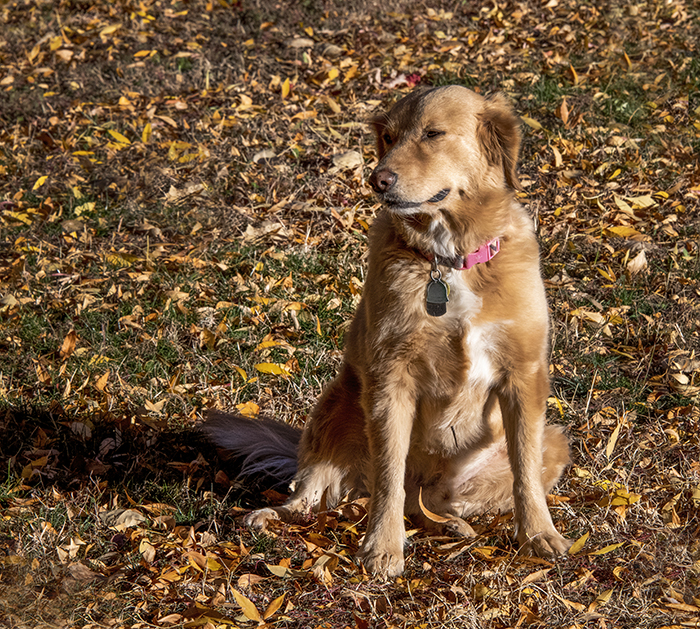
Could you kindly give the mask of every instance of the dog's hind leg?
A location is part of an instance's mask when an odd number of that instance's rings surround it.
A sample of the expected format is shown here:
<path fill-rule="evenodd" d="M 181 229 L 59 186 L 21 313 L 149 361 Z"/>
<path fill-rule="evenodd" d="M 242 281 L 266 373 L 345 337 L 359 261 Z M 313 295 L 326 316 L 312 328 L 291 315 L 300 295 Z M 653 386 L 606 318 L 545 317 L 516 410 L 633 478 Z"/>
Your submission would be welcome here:
<path fill-rule="evenodd" d="M 323 496 L 326 508 L 333 508 L 350 490 L 360 495 L 366 494 L 366 472 L 368 449 L 364 426 L 364 416 L 359 401 L 359 385 L 350 367 L 344 364 L 337 378 L 326 387 L 304 429 L 298 449 L 298 470 L 291 485 L 293 493 L 284 505 L 252 512 L 245 519 L 246 525 L 257 528 L 265 528 L 270 520 L 279 519 L 286 521 L 298 520 L 319 509 Z"/>
<path fill-rule="evenodd" d="M 292 484 L 293 492 L 287 501 L 281 506 L 258 509 L 245 516 L 244 521 L 246 526 L 266 531 L 271 521 L 280 520 L 287 522 L 298 521 L 319 509 L 325 491 L 327 506 L 332 506 L 344 492 L 345 487 L 343 482 L 344 476 L 343 471 L 330 463 L 319 463 L 301 468 Z"/>

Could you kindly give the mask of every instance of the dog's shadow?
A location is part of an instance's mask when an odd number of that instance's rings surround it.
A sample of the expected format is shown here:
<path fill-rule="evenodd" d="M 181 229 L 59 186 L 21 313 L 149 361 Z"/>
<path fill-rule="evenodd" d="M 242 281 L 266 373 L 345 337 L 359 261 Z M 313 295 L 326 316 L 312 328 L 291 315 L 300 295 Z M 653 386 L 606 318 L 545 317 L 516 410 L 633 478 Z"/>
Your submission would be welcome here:
<path fill-rule="evenodd" d="M 130 416 L 105 414 L 90 416 L 74 416 L 58 408 L 4 404 L 0 408 L 0 466 L 5 473 L 3 483 L 5 487 L 26 490 L 53 487 L 60 491 L 76 491 L 93 488 L 99 494 L 106 490 L 120 492 L 125 490 L 134 501 L 175 501 L 186 492 L 193 498 L 213 490 L 218 497 L 227 496 L 227 504 L 242 504 L 254 508 L 268 504 L 262 493 L 270 489 L 283 490 L 271 481 L 236 479 L 242 461 L 220 458 L 217 451 L 197 427 L 172 427 L 136 412 Z"/>

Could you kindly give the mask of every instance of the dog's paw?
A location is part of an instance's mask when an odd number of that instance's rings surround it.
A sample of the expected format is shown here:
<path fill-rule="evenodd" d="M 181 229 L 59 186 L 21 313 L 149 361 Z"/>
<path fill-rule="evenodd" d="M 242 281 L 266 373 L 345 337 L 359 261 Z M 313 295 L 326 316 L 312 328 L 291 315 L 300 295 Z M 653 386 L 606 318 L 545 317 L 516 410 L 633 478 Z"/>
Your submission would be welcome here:
<path fill-rule="evenodd" d="M 401 575 L 404 569 L 404 558 L 402 549 L 392 552 L 385 549 L 380 549 L 368 548 L 364 545 L 358 552 L 358 557 L 368 571 L 380 577 L 393 577 Z"/>
<path fill-rule="evenodd" d="M 267 531 L 269 523 L 272 521 L 276 521 L 280 520 L 280 516 L 278 512 L 271 508 L 263 508 L 251 512 L 244 517 L 243 521 L 244 525 L 250 528 L 263 531 Z"/>
<path fill-rule="evenodd" d="M 535 555 L 544 558 L 553 558 L 559 555 L 565 554 L 571 546 L 573 542 L 564 537 L 553 528 L 551 530 L 530 534 L 524 533 L 517 535 L 521 546 L 520 554 L 530 556 Z"/>

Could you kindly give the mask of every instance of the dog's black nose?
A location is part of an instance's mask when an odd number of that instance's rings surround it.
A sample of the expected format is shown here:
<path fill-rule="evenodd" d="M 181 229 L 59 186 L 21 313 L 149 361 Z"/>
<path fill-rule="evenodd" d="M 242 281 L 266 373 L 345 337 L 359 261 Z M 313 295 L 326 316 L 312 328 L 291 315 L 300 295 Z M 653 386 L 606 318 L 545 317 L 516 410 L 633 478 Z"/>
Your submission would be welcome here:
<path fill-rule="evenodd" d="M 376 193 L 386 193 L 393 187 L 397 179 L 397 174 L 387 169 L 376 170 L 375 168 L 369 179 L 369 183 Z"/>

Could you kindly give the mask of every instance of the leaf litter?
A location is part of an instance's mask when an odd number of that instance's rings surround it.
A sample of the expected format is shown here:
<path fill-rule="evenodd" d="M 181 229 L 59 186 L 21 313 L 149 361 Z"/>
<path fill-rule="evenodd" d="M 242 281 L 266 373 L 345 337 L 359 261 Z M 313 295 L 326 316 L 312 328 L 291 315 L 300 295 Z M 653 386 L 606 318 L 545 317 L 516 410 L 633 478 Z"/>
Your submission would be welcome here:
<path fill-rule="evenodd" d="M 397 2 L 376 13 L 361 3 L 280 5 L 242 1 L 52 2 L 6 2 L 0 10 L 0 332 L 1 462 L 8 475 L 2 486 L 0 617 L 7 626 L 400 627 L 691 627 L 700 624 L 700 579 L 699 334 L 700 82 L 698 8 L 692 2 L 644 2 L 617 7 L 580 1 L 409 4 Z M 285 487 L 266 487 L 236 476 L 236 462 L 223 463 L 195 431 L 206 408 L 237 409 L 246 416 L 271 415 L 299 426 L 340 361 L 343 334 L 361 293 L 367 230 L 378 207 L 365 180 L 376 161 L 368 119 L 415 85 L 460 83 L 485 94 L 500 89 L 512 99 L 523 121 L 522 197 L 538 226 L 552 317 L 550 420 L 566 424 L 572 439 L 573 463 L 550 502 L 556 525 L 576 543 L 558 563 L 519 557 L 510 541 L 510 514 L 493 514 L 474 519 L 475 540 L 436 538 L 410 529 L 406 575 L 386 584 L 370 578 L 352 558 L 365 532 L 366 504 L 359 500 L 259 535 L 245 530 L 237 519 L 248 507 L 283 502 Z"/>

